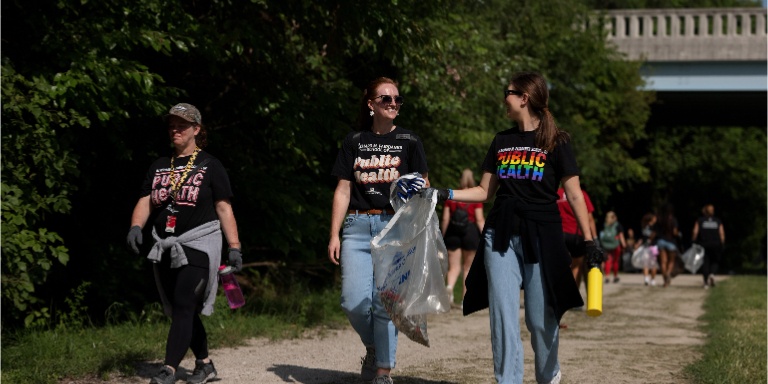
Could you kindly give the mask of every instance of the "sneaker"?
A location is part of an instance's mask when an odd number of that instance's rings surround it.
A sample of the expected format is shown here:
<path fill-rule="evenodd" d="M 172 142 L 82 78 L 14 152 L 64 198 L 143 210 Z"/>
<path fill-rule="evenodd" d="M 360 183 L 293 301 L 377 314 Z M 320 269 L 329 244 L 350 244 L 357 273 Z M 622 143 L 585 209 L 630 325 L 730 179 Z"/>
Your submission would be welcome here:
<path fill-rule="evenodd" d="M 613 282 L 614 283 L 618 283 L 620 281 L 619 277 L 614 277 Z"/>
<path fill-rule="evenodd" d="M 167 366 L 163 366 L 159 372 L 150 380 L 150 384 L 172 384 L 176 382 L 175 373 L 171 368 Z"/>
<path fill-rule="evenodd" d="M 376 376 L 377 369 L 375 359 L 375 347 L 366 347 L 366 355 L 361 360 L 362 367 L 361 368 L 361 376 L 362 380 L 366 381 L 373 380 Z"/>
<path fill-rule="evenodd" d="M 393 384 L 393 382 L 392 378 L 388 375 L 379 375 L 374 378 L 371 384 Z"/>
<path fill-rule="evenodd" d="M 558 371 L 557 373 L 549 383 L 550 384 L 559 384 L 561 380 L 562 376 L 561 371 Z"/>
<path fill-rule="evenodd" d="M 210 363 L 204 363 L 203 360 L 197 359 L 195 362 L 195 368 L 191 376 L 187 377 L 187 384 L 204 384 L 208 382 L 208 380 L 215 378 L 217 376 L 217 372 L 211 359 Z"/>
<path fill-rule="evenodd" d="M 644 278 L 644 282 L 645 286 L 648 286 L 649 285 L 651 280 L 650 280 L 649 276 L 645 276 Z"/>
<path fill-rule="evenodd" d="M 650 281 L 650 285 L 652 286 L 656 286 L 656 282 L 655 279 L 654 279 Z"/>
<path fill-rule="evenodd" d="M 703 287 L 705 290 L 709 289 L 709 285 L 705 283 L 703 286 Z"/>
<path fill-rule="evenodd" d="M 610 279 L 606 277 L 604 283 L 606 284 L 610 283 Z"/>

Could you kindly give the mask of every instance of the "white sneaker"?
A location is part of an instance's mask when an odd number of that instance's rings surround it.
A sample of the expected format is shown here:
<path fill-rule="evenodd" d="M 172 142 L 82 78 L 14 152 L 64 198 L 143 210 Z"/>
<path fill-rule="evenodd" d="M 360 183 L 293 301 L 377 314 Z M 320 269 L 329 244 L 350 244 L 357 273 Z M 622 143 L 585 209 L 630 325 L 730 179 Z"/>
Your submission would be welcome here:
<path fill-rule="evenodd" d="M 652 281 L 651 279 L 650 285 L 652 286 L 656 286 L 656 282 L 654 278 Z"/>
<path fill-rule="evenodd" d="M 558 371 L 554 378 L 547 384 L 559 384 L 562 378 L 561 371 Z"/>
<path fill-rule="evenodd" d="M 372 384 L 393 384 L 393 382 L 392 378 L 388 375 L 381 375 L 377 376 L 373 379 Z"/>

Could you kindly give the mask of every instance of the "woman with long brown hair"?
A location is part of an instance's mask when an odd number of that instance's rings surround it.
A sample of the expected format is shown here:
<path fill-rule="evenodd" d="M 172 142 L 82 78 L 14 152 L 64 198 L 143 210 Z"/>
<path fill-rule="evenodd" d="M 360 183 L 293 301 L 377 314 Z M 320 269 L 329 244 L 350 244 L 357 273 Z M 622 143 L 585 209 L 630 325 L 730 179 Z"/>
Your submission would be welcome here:
<path fill-rule="evenodd" d="M 672 204 L 667 203 L 660 208 L 657 215 L 657 221 L 654 230 L 654 236 L 659 253 L 660 266 L 664 281 L 664 288 L 670 285 L 678 251 L 677 240 L 679 235 L 678 224 Z"/>
<path fill-rule="evenodd" d="M 549 95 L 546 80 L 537 72 L 516 73 L 503 91 L 508 117 L 517 123 L 513 128 L 497 133 L 482 164 L 483 175 L 480 184 L 473 188 L 459 190 L 439 189 L 438 198 L 470 202 L 485 202 L 495 196 L 495 201 L 486 221 L 481 244 L 467 278 L 467 291 L 463 305 L 465 315 L 489 306 L 495 379 L 500 383 L 523 383 L 524 361 L 519 319 L 520 305 L 520 290 L 524 289 L 525 322 L 531 334 L 531 342 L 535 355 L 535 376 L 538 383 L 559 383 L 562 376 L 558 359 L 559 321 L 566 310 L 582 306 L 583 302 L 570 268 L 571 260 L 565 245 L 557 202 L 557 186 L 562 183 L 586 243 L 587 264 L 599 266 L 603 255 L 595 243 L 579 181 L 579 172 L 568 134 L 557 127 L 548 106 Z"/>

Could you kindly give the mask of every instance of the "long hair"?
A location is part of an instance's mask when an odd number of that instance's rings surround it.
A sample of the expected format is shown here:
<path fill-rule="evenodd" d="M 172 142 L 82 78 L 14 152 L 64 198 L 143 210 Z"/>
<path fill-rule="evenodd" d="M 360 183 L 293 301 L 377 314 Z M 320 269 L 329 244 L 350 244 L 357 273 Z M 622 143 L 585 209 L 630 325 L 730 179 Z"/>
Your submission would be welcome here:
<path fill-rule="evenodd" d="M 543 76 L 535 72 L 520 72 L 513 75 L 510 84 L 517 90 L 529 94 L 529 107 L 531 114 L 540 120 L 540 124 L 536 132 L 535 141 L 536 146 L 547 151 L 552 151 L 556 145 L 568 141 L 569 137 L 568 133 L 559 129 L 556 124 L 553 116 L 549 110 L 548 105 L 549 94 L 547 84 Z"/>
<path fill-rule="evenodd" d="M 363 92 L 360 102 L 357 129 L 359 131 L 369 130 L 373 124 L 373 116 L 370 115 L 370 110 L 368 107 L 368 102 L 371 98 L 376 96 L 376 91 L 379 86 L 383 84 L 392 84 L 396 87 L 398 87 L 398 83 L 390 78 L 384 77 L 380 77 L 370 82 Z"/>
<path fill-rule="evenodd" d="M 462 175 L 460 179 L 460 188 L 462 189 L 466 189 L 471 188 L 476 186 L 476 183 L 471 169 L 468 168 L 463 170 Z"/>
<path fill-rule="evenodd" d="M 653 213 L 647 213 L 642 217 L 641 222 L 641 230 L 649 225 L 655 216 Z"/>
<path fill-rule="evenodd" d="M 672 204 L 668 203 L 662 206 L 659 210 L 657 216 L 658 220 L 657 224 L 661 234 L 666 237 L 673 237 L 674 233 L 674 223 L 675 219 L 674 214 L 674 209 Z"/>

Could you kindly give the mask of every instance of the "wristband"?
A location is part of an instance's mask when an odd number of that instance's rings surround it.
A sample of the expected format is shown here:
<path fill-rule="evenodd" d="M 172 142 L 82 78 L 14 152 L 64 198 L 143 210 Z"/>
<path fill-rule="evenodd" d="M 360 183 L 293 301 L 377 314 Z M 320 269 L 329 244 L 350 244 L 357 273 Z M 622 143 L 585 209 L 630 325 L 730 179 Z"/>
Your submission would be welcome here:
<path fill-rule="evenodd" d="M 449 200 L 453 200 L 454 196 L 454 191 L 452 189 L 448 189 L 449 193 L 448 201 Z"/>

